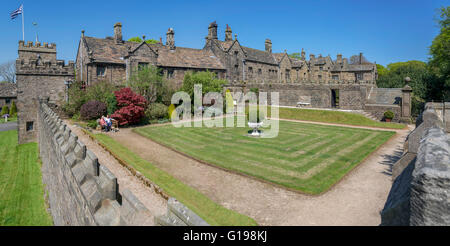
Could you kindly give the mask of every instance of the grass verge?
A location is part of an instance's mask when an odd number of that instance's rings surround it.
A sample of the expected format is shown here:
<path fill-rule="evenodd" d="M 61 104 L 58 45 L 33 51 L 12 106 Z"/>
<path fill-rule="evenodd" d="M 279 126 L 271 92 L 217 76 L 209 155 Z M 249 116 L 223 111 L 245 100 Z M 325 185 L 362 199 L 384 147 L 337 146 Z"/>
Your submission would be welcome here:
<path fill-rule="evenodd" d="M 46 226 L 53 225 L 52 219 L 46 209 L 44 198 L 44 190 L 42 182 L 41 166 L 39 161 L 38 148 L 37 143 L 17 144 L 17 130 L 0 132 L 0 226 Z"/>
<path fill-rule="evenodd" d="M 214 202 L 200 192 L 176 179 L 164 171 L 158 168 L 149 162 L 143 159 L 110 137 L 101 133 L 98 134 L 88 133 L 94 138 L 123 161 L 134 168 L 161 188 L 169 195 L 174 197 L 185 205 L 211 225 L 232 226 L 242 226 L 257 225 L 256 221 L 246 216 L 225 208 Z"/>
<path fill-rule="evenodd" d="M 296 108 L 285 108 L 279 107 L 279 118 L 284 119 L 301 120 L 317 122 L 331 123 L 351 125 L 383 128 L 392 129 L 403 129 L 407 126 L 399 123 L 385 122 L 381 122 L 372 120 L 360 114 L 347 112 L 327 110 L 304 109 Z M 270 117 L 270 107 L 268 107 L 268 114 Z"/>

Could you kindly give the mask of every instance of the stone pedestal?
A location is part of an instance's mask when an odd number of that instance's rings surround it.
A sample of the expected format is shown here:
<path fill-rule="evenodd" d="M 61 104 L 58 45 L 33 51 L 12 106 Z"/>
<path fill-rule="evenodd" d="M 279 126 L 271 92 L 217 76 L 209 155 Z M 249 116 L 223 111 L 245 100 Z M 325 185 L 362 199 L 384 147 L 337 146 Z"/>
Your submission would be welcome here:
<path fill-rule="evenodd" d="M 412 88 L 407 84 L 410 82 L 410 78 L 406 76 L 405 80 L 406 84 L 402 89 L 402 96 L 401 113 L 400 122 L 407 123 L 411 123 L 411 98 Z"/>

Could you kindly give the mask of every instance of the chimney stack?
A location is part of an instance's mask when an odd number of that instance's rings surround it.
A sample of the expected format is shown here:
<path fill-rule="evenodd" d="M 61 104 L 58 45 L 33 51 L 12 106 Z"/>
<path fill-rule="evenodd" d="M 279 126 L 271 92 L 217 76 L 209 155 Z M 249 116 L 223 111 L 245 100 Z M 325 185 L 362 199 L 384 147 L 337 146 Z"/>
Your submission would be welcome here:
<path fill-rule="evenodd" d="M 122 30 L 121 32 L 122 24 L 119 22 L 114 25 L 114 39 L 116 43 L 121 43 L 123 42 L 122 37 Z"/>
<path fill-rule="evenodd" d="M 337 54 L 337 62 L 338 64 L 342 63 L 342 54 Z"/>
<path fill-rule="evenodd" d="M 232 41 L 232 31 L 228 24 L 227 24 L 225 32 L 225 41 Z"/>
<path fill-rule="evenodd" d="M 170 50 L 171 50 L 175 49 L 174 32 L 173 28 L 169 28 L 166 34 L 166 45 L 169 46 Z"/>
<path fill-rule="evenodd" d="M 266 39 L 265 42 L 265 51 L 271 53 L 272 53 L 272 43 L 270 39 Z"/>
<path fill-rule="evenodd" d="M 359 57 L 359 63 L 362 64 L 363 53 L 360 52 Z"/>
<path fill-rule="evenodd" d="M 313 61 L 315 59 L 315 55 L 314 54 L 310 54 L 310 61 Z"/>
<path fill-rule="evenodd" d="M 306 54 L 303 48 L 302 47 L 301 56 L 301 60 L 305 61 L 303 60 L 305 60 L 305 56 Z"/>
<path fill-rule="evenodd" d="M 217 25 L 215 20 L 214 22 L 210 23 L 209 27 L 208 28 L 208 38 L 211 39 L 216 39 L 217 41 Z"/>

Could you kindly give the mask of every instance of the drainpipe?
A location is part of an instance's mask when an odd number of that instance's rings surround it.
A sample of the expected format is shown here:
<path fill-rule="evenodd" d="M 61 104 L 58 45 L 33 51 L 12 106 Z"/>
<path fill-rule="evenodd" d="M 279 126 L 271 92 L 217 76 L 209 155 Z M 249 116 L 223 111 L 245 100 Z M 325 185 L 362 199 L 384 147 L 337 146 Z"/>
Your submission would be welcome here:
<path fill-rule="evenodd" d="M 243 74 L 243 81 L 245 81 L 245 61 L 246 60 L 242 59 Z"/>

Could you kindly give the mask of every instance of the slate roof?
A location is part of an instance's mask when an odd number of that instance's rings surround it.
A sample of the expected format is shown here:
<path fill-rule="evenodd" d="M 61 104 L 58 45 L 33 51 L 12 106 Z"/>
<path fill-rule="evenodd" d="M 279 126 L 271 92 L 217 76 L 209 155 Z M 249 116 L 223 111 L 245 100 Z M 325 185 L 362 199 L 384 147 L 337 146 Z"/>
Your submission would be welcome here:
<path fill-rule="evenodd" d="M 225 69 L 225 68 L 217 57 L 209 50 L 196 49 L 180 47 L 176 47 L 175 50 L 170 50 L 169 47 L 163 45 L 159 44 L 148 44 L 152 49 L 158 52 L 157 66 L 192 68 L 215 69 Z M 117 44 L 112 38 L 107 38 L 103 39 L 90 37 L 84 37 L 88 50 L 93 52 L 92 55 L 96 62 L 113 63 L 125 64 L 123 57 L 128 56 L 129 50 L 132 51 L 139 47 L 141 43 L 125 41 L 121 44 Z"/>
<path fill-rule="evenodd" d="M 158 65 L 168 67 L 187 67 L 192 68 L 215 69 L 220 69 L 224 70 L 225 68 L 220 61 L 218 57 L 216 57 L 212 51 L 208 50 L 179 47 L 176 47 L 174 51 L 165 46 L 161 46 L 158 52 Z"/>
<path fill-rule="evenodd" d="M 122 57 L 128 55 L 128 49 L 137 47 L 139 44 L 134 42 L 130 42 L 126 41 L 122 44 L 116 44 L 113 38 L 107 38 L 103 39 L 91 37 L 84 37 L 85 43 L 89 51 L 92 51 L 93 58 L 95 59 L 95 62 L 118 63 L 124 64 L 125 63 Z"/>
<path fill-rule="evenodd" d="M 286 53 L 273 53 L 272 55 L 275 59 L 277 63 L 280 63 L 285 54 Z"/>
<path fill-rule="evenodd" d="M 244 51 L 246 54 L 246 58 L 247 60 L 260 62 L 268 64 L 278 65 L 278 64 L 272 53 L 271 53 L 264 51 L 246 47 L 245 46 L 241 46 Z"/>
<path fill-rule="evenodd" d="M 11 97 L 17 97 L 17 86 L 15 83 L 3 82 L 1 83 L 0 84 L 0 97 L 4 98 L 6 97 L 10 98 Z"/>
<path fill-rule="evenodd" d="M 349 64 L 347 59 L 345 57 L 342 64 L 338 63 L 335 61 L 333 62 L 334 64 L 331 70 L 333 72 L 352 72 L 367 71 L 371 71 L 375 69 L 376 65 L 372 63 L 354 64 Z"/>

